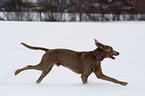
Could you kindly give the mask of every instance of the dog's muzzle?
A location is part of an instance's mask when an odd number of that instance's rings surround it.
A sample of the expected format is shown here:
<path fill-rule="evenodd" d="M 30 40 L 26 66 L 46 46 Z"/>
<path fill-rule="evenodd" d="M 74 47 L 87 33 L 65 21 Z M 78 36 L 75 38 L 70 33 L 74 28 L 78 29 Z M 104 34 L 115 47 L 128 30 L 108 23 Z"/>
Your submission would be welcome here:
<path fill-rule="evenodd" d="M 114 56 L 118 56 L 120 53 L 116 51 L 113 51 L 113 54 L 111 56 L 112 59 L 116 59 L 115 58 Z"/>

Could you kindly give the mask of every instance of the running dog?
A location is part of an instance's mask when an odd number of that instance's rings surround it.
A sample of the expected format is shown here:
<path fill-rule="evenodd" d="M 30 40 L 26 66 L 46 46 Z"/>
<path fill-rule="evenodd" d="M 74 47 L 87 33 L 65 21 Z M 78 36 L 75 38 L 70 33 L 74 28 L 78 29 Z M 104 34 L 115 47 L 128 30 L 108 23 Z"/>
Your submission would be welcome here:
<path fill-rule="evenodd" d="M 75 72 L 79 74 L 81 74 L 81 76 L 83 84 L 85 84 L 87 83 L 87 79 L 89 75 L 93 72 L 97 77 L 97 78 L 109 81 L 126 86 L 128 84 L 127 82 L 123 82 L 107 76 L 102 73 L 101 65 L 101 61 L 102 61 L 106 58 L 116 59 L 115 58 L 114 56 L 118 56 L 119 54 L 120 53 L 116 51 L 110 46 L 105 45 L 101 43 L 96 40 L 95 39 L 95 44 L 98 48 L 94 49 L 96 50 L 85 52 L 78 52 L 66 49 L 49 49 L 40 47 L 36 47 L 30 46 L 24 43 L 20 43 L 23 45 L 28 48 L 36 50 L 42 50 L 46 52 L 43 56 L 41 62 L 37 65 L 29 65 L 21 69 L 19 69 L 15 71 L 15 75 L 16 75 L 25 70 L 32 69 L 34 69 L 42 71 L 42 73 L 38 80 L 37 79 L 36 83 L 40 83 L 45 76 L 49 73 L 54 65 L 60 66 L 61 65 L 70 69 Z"/>

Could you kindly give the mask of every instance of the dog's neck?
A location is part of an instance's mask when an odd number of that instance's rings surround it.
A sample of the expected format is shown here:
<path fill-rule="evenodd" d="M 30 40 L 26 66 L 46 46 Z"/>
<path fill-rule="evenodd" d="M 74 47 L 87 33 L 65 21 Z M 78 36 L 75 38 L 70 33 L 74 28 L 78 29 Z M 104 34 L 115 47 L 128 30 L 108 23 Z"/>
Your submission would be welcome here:
<path fill-rule="evenodd" d="M 102 54 L 103 51 L 100 49 L 98 48 L 93 51 L 93 52 L 97 59 L 101 61 L 103 61 L 104 57 Z"/>

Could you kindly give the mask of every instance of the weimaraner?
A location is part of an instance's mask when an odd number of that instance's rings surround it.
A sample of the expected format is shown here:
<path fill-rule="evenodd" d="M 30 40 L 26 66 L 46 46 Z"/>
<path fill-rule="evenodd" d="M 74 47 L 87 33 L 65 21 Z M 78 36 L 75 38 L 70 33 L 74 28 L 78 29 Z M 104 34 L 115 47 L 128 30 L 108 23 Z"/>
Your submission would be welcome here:
<path fill-rule="evenodd" d="M 31 69 L 41 70 L 42 72 L 41 76 L 39 78 L 36 82 L 36 83 L 40 83 L 45 76 L 49 73 L 54 65 L 60 66 L 61 65 L 70 69 L 75 72 L 79 74 L 81 74 L 81 76 L 83 84 L 87 83 L 87 79 L 89 75 L 93 72 L 99 79 L 101 79 L 113 82 L 119 84 L 124 85 L 124 86 L 128 84 L 127 82 L 123 82 L 107 76 L 102 73 L 101 65 L 101 61 L 102 61 L 106 58 L 116 59 L 115 58 L 114 56 L 118 56 L 119 54 L 120 53 L 116 51 L 110 46 L 105 45 L 101 43 L 96 40 L 95 39 L 95 43 L 98 48 L 94 49 L 96 50 L 85 52 L 78 52 L 66 49 L 50 49 L 39 47 L 33 47 L 28 45 L 24 43 L 20 43 L 23 45 L 28 48 L 36 50 L 42 50 L 46 52 L 43 56 L 41 61 L 38 65 L 32 66 L 34 65 L 29 65 L 21 69 L 19 69 L 15 71 L 15 75 L 16 75 L 22 71 L 26 70 Z"/>

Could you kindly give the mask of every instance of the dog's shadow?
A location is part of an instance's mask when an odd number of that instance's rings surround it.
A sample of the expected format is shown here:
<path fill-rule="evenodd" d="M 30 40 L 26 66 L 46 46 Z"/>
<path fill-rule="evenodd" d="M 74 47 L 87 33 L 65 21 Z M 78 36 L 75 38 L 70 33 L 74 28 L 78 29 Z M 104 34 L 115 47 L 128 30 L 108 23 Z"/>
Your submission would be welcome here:
<path fill-rule="evenodd" d="M 54 84 L 53 82 L 53 84 L 47 83 L 43 83 L 39 84 L 35 84 L 38 86 L 45 87 L 77 87 L 86 88 L 84 87 L 88 88 L 92 88 L 103 87 L 111 87 L 109 88 L 114 87 L 122 87 L 122 86 L 118 84 L 119 85 L 108 83 L 109 84 L 105 83 L 89 83 L 85 84 L 79 83 L 58 83 Z M 33 85 L 34 85 L 34 84 L 33 83 Z"/>

